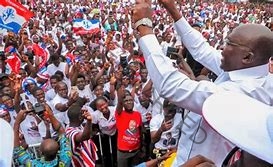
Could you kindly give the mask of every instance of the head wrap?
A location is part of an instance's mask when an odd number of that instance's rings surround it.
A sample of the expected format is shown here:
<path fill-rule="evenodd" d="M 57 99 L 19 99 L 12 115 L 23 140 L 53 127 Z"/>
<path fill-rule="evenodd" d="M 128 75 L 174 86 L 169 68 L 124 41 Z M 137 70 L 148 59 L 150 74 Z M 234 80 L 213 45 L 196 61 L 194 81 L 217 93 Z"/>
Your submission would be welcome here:
<path fill-rule="evenodd" d="M 29 78 L 25 78 L 22 83 L 22 88 L 25 93 L 29 95 L 30 95 L 30 93 L 28 89 L 27 90 L 27 86 L 31 83 L 35 84 L 37 87 L 37 85 L 36 81 L 32 78 L 28 77 Z"/>

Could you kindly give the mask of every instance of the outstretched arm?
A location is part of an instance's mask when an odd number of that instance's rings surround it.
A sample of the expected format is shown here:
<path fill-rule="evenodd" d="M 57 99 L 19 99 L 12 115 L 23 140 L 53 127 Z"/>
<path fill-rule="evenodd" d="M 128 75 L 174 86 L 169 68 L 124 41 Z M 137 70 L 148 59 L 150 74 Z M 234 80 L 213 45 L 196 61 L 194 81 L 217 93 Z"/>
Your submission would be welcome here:
<path fill-rule="evenodd" d="M 19 138 L 20 133 L 19 131 L 21 122 L 24 120 L 27 114 L 27 111 L 25 110 L 21 110 L 17 115 L 14 125 L 14 148 L 13 155 L 14 153 L 14 158 L 16 158 L 21 165 L 25 165 L 27 164 L 31 166 L 32 161 L 33 157 L 27 152 L 26 151 L 21 145 L 20 147 L 20 136 Z"/>
<path fill-rule="evenodd" d="M 148 71 L 152 74 L 151 77 L 155 88 L 158 92 L 160 96 L 165 98 L 170 99 L 178 106 L 188 109 L 197 113 L 201 114 L 202 108 L 203 103 L 208 96 L 217 91 L 219 91 L 220 88 L 213 83 L 205 81 L 199 82 L 194 81 L 190 79 L 184 74 L 180 73 L 177 69 L 173 67 L 172 63 L 169 58 L 164 55 L 155 35 L 153 33 L 152 28 L 142 25 L 137 28 L 140 33 L 141 37 L 139 41 L 139 46 L 143 52 L 146 64 Z M 138 3 L 135 7 L 133 13 L 133 21 L 135 22 L 143 18 L 151 17 L 152 12 L 150 6 L 146 3 Z"/>
<path fill-rule="evenodd" d="M 172 17 L 174 21 L 174 26 L 178 34 L 181 38 L 182 42 L 189 51 L 195 60 L 197 61 L 212 71 L 217 75 L 218 75 L 223 71 L 220 67 L 221 59 L 221 55 L 219 51 L 210 46 L 208 42 L 205 39 L 202 34 L 193 28 L 191 26 L 182 15 L 177 8 L 177 7 L 174 0 L 160 0 L 158 1 L 161 5 L 165 6 L 164 7 Z"/>
<path fill-rule="evenodd" d="M 90 139 L 92 126 L 92 117 L 90 113 L 86 110 L 87 111 L 83 111 L 82 115 L 86 120 L 86 124 L 85 124 L 83 132 L 78 133 L 75 137 L 75 142 L 79 143 L 86 140 Z"/>

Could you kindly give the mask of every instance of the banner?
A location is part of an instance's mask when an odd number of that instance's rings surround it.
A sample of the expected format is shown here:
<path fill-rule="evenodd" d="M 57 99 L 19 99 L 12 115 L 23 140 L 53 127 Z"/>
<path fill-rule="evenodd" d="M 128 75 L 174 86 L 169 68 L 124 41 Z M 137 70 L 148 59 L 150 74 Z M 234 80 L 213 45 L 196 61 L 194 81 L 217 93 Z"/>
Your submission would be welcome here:
<path fill-rule="evenodd" d="M 6 29 L 15 33 L 18 33 L 24 23 L 28 21 L 30 18 L 34 16 L 34 14 L 22 5 L 19 3 L 13 0 L 1 0 L 0 3 L 0 28 Z"/>
<path fill-rule="evenodd" d="M 95 20 L 79 19 L 74 19 L 73 22 L 73 29 L 74 33 L 78 34 L 76 35 L 89 34 L 95 34 L 100 32 L 100 24 L 99 20 Z"/>

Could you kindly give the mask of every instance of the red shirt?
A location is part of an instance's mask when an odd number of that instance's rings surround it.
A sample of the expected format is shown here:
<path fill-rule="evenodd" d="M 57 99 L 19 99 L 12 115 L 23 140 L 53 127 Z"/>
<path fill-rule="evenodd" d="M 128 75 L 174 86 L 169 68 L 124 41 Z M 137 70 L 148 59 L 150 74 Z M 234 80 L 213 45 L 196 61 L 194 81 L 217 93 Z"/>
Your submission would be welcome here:
<path fill-rule="evenodd" d="M 121 114 L 117 114 L 116 112 L 116 123 L 118 134 L 117 142 L 117 146 L 119 150 L 127 151 L 136 150 L 140 148 L 141 143 L 140 139 L 141 141 L 141 128 L 142 122 L 140 113 L 136 111 L 131 112 L 131 113 L 124 111 L 122 111 Z"/>

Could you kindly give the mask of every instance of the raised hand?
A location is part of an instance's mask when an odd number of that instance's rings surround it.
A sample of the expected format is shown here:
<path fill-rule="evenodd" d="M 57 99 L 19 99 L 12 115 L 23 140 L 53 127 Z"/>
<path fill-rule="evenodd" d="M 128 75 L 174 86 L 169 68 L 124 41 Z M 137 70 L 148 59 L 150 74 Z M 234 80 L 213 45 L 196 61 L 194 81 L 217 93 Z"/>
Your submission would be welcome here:
<path fill-rule="evenodd" d="M 163 121 L 160 128 L 162 128 L 160 129 L 164 132 L 170 129 L 172 129 L 170 128 L 174 125 L 173 124 L 172 120 L 168 120 L 170 121 Z"/>
<path fill-rule="evenodd" d="M 21 77 L 16 77 L 15 83 L 14 87 L 15 91 L 19 92 L 21 89 L 21 85 L 22 87 L 21 83 L 22 81 Z"/>
<path fill-rule="evenodd" d="M 105 64 L 104 62 L 103 68 L 107 70 L 108 70 L 111 64 L 110 62 L 106 62 Z"/>
<path fill-rule="evenodd" d="M 114 74 L 111 74 L 110 83 L 110 85 L 115 85 L 117 80 Z"/>
<path fill-rule="evenodd" d="M 173 19 L 175 21 L 179 20 L 182 16 L 177 8 L 175 1 L 176 0 L 158 0 L 159 3 L 164 6 L 165 9 L 169 12 Z"/>
<path fill-rule="evenodd" d="M 82 116 L 88 121 L 92 121 L 92 116 L 91 115 L 87 110 L 83 109 L 82 110 Z"/>
<path fill-rule="evenodd" d="M 151 5 L 149 1 L 150 0 L 136 0 L 136 4 L 132 9 L 132 22 L 134 23 L 143 18 L 147 18 L 152 19 L 152 12 Z"/>
<path fill-rule="evenodd" d="M 158 0 L 159 4 L 163 5 L 165 9 L 166 8 L 167 9 L 171 7 L 175 7 L 175 0 Z"/>
<path fill-rule="evenodd" d="M 28 113 L 28 111 L 26 110 L 22 110 L 17 114 L 16 118 L 16 122 L 20 124 L 20 123 L 24 121 L 25 118 Z"/>

